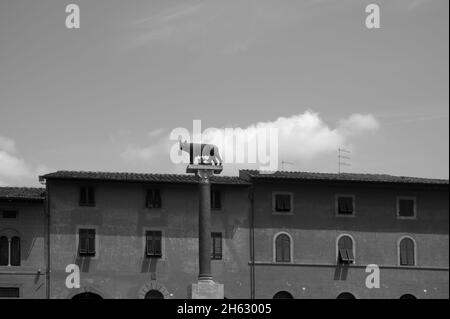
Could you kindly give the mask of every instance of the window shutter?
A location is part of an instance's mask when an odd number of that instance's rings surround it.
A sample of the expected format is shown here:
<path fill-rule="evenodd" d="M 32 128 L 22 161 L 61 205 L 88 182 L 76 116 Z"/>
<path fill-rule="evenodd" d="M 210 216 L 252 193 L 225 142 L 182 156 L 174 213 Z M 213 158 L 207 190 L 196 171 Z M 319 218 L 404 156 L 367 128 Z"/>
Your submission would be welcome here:
<path fill-rule="evenodd" d="M 88 231 L 84 229 L 80 229 L 79 232 L 79 254 L 86 254 L 88 251 L 87 232 Z"/>
<path fill-rule="evenodd" d="M 284 202 L 283 209 L 286 211 L 290 211 L 291 209 L 290 200 L 290 196 L 286 195 L 282 197 L 284 197 Z"/>
<path fill-rule="evenodd" d="M 96 252 L 95 247 L 95 229 L 89 229 L 87 232 L 87 244 L 88 248 L 87 249 L 87 253 L 91 255 L 95 255 Z"/>
<path fill-rule="evenodd" d="M 348 262 L 349 260 L 347 253 L 347 249 L 340 248 L 339 251 L 339 258 L 341 262 Z"/>
<path fill-rule="evenodd" d="M 87 202 L 87 191 L 85 187 L 80 187 L 80 197 L 79 201 L 81 205 L 86 204 Z"/>
<path fill-rule="evenodd" d="M 215 193 L 215 207 L 216 209 L 220 209 L 221 207 L 221 195 L 220 191 L 215 190 L 217 191 L 213 192 Z"/>
<path fill-rule="evenodd" d="M 161 208 L 161 196 L 160 191 L 159 189 L 155 189 L 153 192 L 153 202 L 154 208 Z"/>
<path fill-rule="evenodd" d="M 155 232 L 154 239 L 154 254 L 157 256 L 161 256 L 162 254 L 162 245 L 161 236 L 161 232 Z"/>
<path fill-rule="evenodd" d="M 1 237 L 0 240 L 0 266 L 7 266 L 9 257 L 8 238 L 6 237 Z"/>
<path fill-rule="evenodd" d="M 407 242 L 407 255 L 408 265 L 415 265 L 414 247 L 414 243 L 413 241 L 409 239 Z"/>
<path fill-rule="evenodd" d="M 276 261 L 279 262 L 290 262 L 291 258 L 290 257 L 291 252 L 290 251 L 290 239 L 287 235 L 283 234 L 280 234 L 276 239 L 275 245 L 276 247 Z"/>
<path fill-rule="evenodd" d="M 88 187 L 88 204 L 91 205 L 95 205 L 95 191 L 93 187 Z"/>
<path fill-rule="evenodd" d="M 399 216 L 409 217 L 414 216 L 414 201 L 409 199 L 401 199 L 399 202 Z"/>
<path fill-rule="evenodd" d="M 20 242 L 20 238 L 18 237 L 13 237 L 11 240 L 11 265 L 14 266 L 20 266 L 21 260 Z"/>
<path fill-rule="evenodd" d="M 149 189 L 148 191 L 147 189 L 146 202 L 146 207 L 149 208 L 153 208 L 153 191 Z"/>
<path fill-rule="evenodd" d="M 212 237 L 211 244 L 211 255 L 212 259 L 222 259 L 222 233 L 218 232 L 216 233 L 212 233 L 211 236 Z"/>

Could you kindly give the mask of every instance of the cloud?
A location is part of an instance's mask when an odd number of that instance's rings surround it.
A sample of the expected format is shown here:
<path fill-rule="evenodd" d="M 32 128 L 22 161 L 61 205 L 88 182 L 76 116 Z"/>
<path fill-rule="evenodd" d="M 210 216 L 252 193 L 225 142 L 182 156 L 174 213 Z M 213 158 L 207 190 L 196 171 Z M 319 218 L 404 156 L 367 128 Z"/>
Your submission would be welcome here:
<path fill-rule="evenodd" d="M 4 137 L 0 136 L 0 150 L 11 153 L 15 153 L 16 151 L 15 142 L 11 139 Z"/>
<path fill-rule="evenodd" d="M 15 143 L 12 139 L 0 136 L 0 185 L 4 186 L 9 185 L 27 186 L 28 185 L 37 185 L 38 175 L 40 174 L 49 172 L 49 169 L 43 165 L 38 165 L 36 168 L 30 165 L 21 157 L 17 154 L 18 152 L 16 148 Z"/>
<path fill-rule="evenodd" d="M 228 154 L 223 154 L 224 150 L 232 150 L 237 140 L 245 141 L 244 150 L 248 150 L 250 144 L 256 137 L 257 132 L 264 131 L 269 132 L 270 129 L 276 129 L 278 133 L 277 153 L 279 158 L 293 161 L 298 160 L 313 160 L 324 155 L 328 156 L 332 152 L 336 152 L 337 148 L 349 145 L 358 137 L 378 130 L 379 124 L 376 118 L 370 114 L 352 114 L 346 118 L 339 120 L 335 128 L 330 127 L 321 118 L 318 113 L 309 110 L 304 113 L 287 117 L 281 117 L 273 121 L 259 122 L 243 128 L 237 127 L 233 128 L 234 139 L 225 138 L 228 129 L 222 128 L 204 130 L 202 136 L 203 142 L 217 144 L 225 160 Z M 125 159 L 129 161 L 145 161 L 154 163 L 161 160 L 170 161 L 169 156 L 170 151 L 176 141 L 170 140 L 168 136 L 163 136 L 155 143 L 147 146 L 129 145 L 121 155 Z"/>

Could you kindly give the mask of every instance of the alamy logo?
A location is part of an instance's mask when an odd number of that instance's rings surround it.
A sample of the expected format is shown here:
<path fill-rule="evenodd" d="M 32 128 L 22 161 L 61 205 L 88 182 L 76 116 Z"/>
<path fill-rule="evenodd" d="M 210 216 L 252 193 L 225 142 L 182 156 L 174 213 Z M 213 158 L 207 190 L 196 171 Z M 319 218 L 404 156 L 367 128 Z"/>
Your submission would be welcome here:
<path fill-rule="evenodd" d="M 70 264 L 66 266 L 65 272 L 70 274 L 66 277 L 65 285 L 66 284 L 67 289 L 72 289 L 76 288 L 76 289 L 80 288 L 80 270 L 77 264 Z"/>
<path fill-rule="evenodd" d="M 370 4 L 366 6 L 365 12 L 370 14 L 366 17 L 365 23 L 367 28 L 370 29 L 379 29 L 380 27 L 380 7 L 376 4 Z"/>
<path fill-rule="evenodd" d="M 366 279 L 365 284 L 368 289 L 376 288 L 380 288 L 380 271 L 378 265 L 374 264 L 370 264 L 366 266 L 366 268 L 365 272 L 370 274 L 366 277 Z"/>
<path fill-rule="evenodd" d="M 80 10 L 78 5 L 76 4 L 70 4 L 66 6 L 65 12 L 70 14 L 66 17 L 66 19 L 65 24 L 68 29 L 79 29 L 80 27 Z"/>
<path fill-rule="evenodd" d="M 272 172 L 277 170 L 278 166 L 278 128 L 274 127 L 251 127 L 244 130 L 240 128 L 227 128 L 223 129 L 211 128 L 207 128 L 202 133 L 201 120 L 193 120 L 193 133 L 191 135 L 188 129 L 180 127 L 174 129 L 170 134 L 170 140 L 175 141 L 170 151 L 170 158 L 173 164 L 179 164 L 183 163 L 188 164 L 195 160 L 200 163 L 222 164 L 222 158 L 224 163 L 231 164 L 258 164 L 261 171 Z M 188 154 L 180 151 L 187 150 L 191 147 L 197 147 L 190 153 L 194 155 L 190 159 Z"/>

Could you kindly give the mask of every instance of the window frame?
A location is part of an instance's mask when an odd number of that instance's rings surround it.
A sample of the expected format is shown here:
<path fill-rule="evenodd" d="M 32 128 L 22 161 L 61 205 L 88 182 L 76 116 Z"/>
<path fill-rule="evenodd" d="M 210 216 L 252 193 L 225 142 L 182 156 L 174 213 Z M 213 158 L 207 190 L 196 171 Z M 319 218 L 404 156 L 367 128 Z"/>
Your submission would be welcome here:
<path fill-rule="evenodd" d="M 224 200 L 223 202 L 224 197 L 223 195 L 224 193 L 222 189 L 218 189 L 218 188 L 211 187 L 211 192 L 210 203 L 211 211 L 223 211 L 223 206 Z M 220 201 L 220 207 L 218 208 L 214 207 L 213 204 L 213 193 L 219 193 Z"/>
<path fill-rule="evenodd" d="M 100 253 L 100 242 L 99 227 L 95 225 L 77 225 L 76 228 L 76 237 L 75 235 L 76 243 L 76 256 L 79 258 L 87 258 L 92 259 L 94 260 L 99 259 Z M 91 229 L 95 230 L 95 241 L 94 239 L 95 245 L 95 255 L 80 255 L 79 252 L 79 243 L 80 245 L 79 236 L 79 230 L 82 229 Z"/>
<path fill-rule="evenodd" d="M 19 232 L 13 229 L 7 229 L 1 232 L 0 234 L 0 238 L 6 238 L 7 242 L 7 264 L 5 265 L 0 265 L 0 268 L 5 267 L 10 268 L 14 268 L 21 267 L 22 265 L 22 243 L 23 239 Z M 19 242 L 19 264 L 17 265 L 12 265 L 12 241 L 14 238 L 18 238 Z"/>
<path fill-rule="evenodd" d="M 2 209 L 1 212 L 1 217 L 2 219 L 13 220 L 17 220 L 19 215 L 19 211 L 16 209 Z M 13 213 L 16 215 L 13 217 L 5 217 L 5 213 Z"/>
<path fill-rule="evenodd" d="M 335 259 L 338 264 L 346 264 L 351 265 L 351 264 L 355 265 L 357 260 L 356 251 L 356 242 L 354 238 L 351 234 L 347 233 L 342 233 L 337 236 L 335 245 L 336 251 L 336 255 Z M 354 259 L 352 263 L 343 263 L 340 261 L 339 252 L 339 242 L 342 237 L 344 237 L 347 236 L 352 240 L 352 250 Z"/>
<path fill-rule="evenodd" d="M 223 232 L 211 232 L 211 260 L 223 260 L 224 258 L 224 247 L 223 242 L 224 244 L 223 236 Z M 220 237 L 220 258 L 215 258 L 216 255 L 214 253 L 215 251 L 214 238 L 218 238 L 219 237 Z M 220 236 L 218 236 L 215 237 L 214 234 L 220 234 Z"/>
<path fill-rule="evenodd" d="M 81 185 L 78 190 L 79 200 L 79 206 L 82 207 L 96 207 L 97 201 L 97 191 L 96 187 L 89 185 Z M 83 189 L 86 189 L 86 202 L 82 202 L 82 193 Z M 93 194 L 93 202 L 90 202 L 89 197 L 89 191 L 92 190 Z"/>
<path fill-rule="evenodd" d="M 165 243 L 166 238 L 165 237 L 166 231 L 164 228 L 148 227 L 144 227 L 143 230 L 142 242 L 142 246 L 143 258 L 146 259 L 154 258 L 162 261 L 166 260 L 166 241 Z M 149 231 L 157 231 L 161 232 L 161 257 L 152 256 L 148 256 L 147 253 L 147 232 Z"/>
<path fill-rule="evenodd" d="M 273 244 L 272 259 L 273 263 L 280 264 L 290 264 L 294 263 L 294 243 L 292 235 L 285 231 L 281 231 L 274 234 L 273 239 Z M 289 262 L 283 261 L 277 261 L 276 256 L 277 250 L 276 243 L 276 239 L 281 235 L 286 235 L 289 237 L 290 243 L 290 260 Z"/>
<path fill-rule="evenodd" d="M 404 235 L 399 238 L 397 242 L 397 265 L 400 267 L 416 267 L 418 266 L 417 261 L 418 261 L 417 250 L 417 243 L 415 239 L 411 236 L 407 235 Z M 400 245 L 401 243 L 404 239 L 408 239 L 412 240 L 413 244 L 414 252 L 414 264 L 412 265 L 401 265 L 401 249 Z"/>
<path fill-rule="evenodd" d="M 147 187 L 145 191 L 145 208 L 151 210 L 159 210 L 163 208 L 163 202 L 162 189 L 159 187 Z M 147 204 L 149 204 L 148 195 L 149 197 L 149 192 L 152 192 L 152 197 L 153 197 L 152 201 L 154 205 L 154 193 L 153 193 L 156 189 L 159 193 L 159 197 L 160 203 L 159 207 L 151 207 Z"/>
<path fill-rule="evenodd" d="M 7 300 L 14 299 L 18 299 L 23 297 L 22 292 L 22 285 L 20 284 L 11 284 L 3 283 L 5 284 L 0 284 L 0 288 L 4 288 L 6 289 L 10 288 L 14 289 L 18 289 L 19 294 L 18 297 L 0 297 L 0 300 Z"/>
<path fill-rule="evenodd" d="M 335 215 L 336 217 L 340 217 L 349 218 L 356 217 L 356 198 L 355 194 L 335 194 Z M 353 210 L 352 214 L 340 214 L 339 211 L 339 198 L 341 197 L 348 197 L 352 198 Z"/>
<path fill-rule="evenodd" d="M 272 194 L 272 214 L 275 215 L 293 215 L 294 213 L 294 196 L 293 192 L 277 191 L 273 191 Z M 279 195 L 289 195 L 290 197 L 290 210 L 285 212 L 276 210 L 276 196 Z"/>
<path fill-rule="evenodd" d="M 417 201 L 416 196 L 397 196 L 396 199 L 396 215 L 397 219 L 409 220 L 413 220 L 417 219 Z M 412 200 L 413 202 L 413 216 L 401 216 L 400 213 L 400 200 Z"/>

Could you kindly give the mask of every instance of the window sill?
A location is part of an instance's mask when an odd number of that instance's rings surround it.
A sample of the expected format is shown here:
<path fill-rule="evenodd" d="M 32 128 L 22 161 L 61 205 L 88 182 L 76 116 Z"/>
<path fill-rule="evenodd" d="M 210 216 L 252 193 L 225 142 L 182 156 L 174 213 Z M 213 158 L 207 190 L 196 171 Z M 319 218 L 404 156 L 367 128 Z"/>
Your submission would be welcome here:
<path fill-rule="evenodd" d="M 279 215 L 284 216 L 282 215 L 289 216 L 294 215 L 294 212 L 292 211 L 285 212 L 277 211 L 272 211 L 272 215 Z"/>

